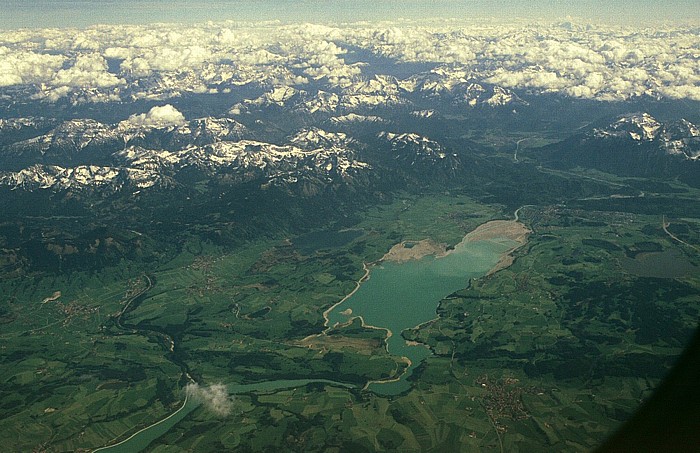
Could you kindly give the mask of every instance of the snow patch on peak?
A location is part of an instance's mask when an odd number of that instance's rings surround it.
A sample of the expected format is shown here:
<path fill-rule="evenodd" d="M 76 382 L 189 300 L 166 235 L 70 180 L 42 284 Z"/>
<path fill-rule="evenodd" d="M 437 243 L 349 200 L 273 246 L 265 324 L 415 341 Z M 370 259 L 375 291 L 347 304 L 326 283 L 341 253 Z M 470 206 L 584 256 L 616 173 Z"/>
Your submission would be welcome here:
<path fill-rule="evenodd" d="M 265 95 L 265 98 L 271 103 L 275 103 L 281 106 L 284 105 L 285 101 L 290 99 L 300 91 L 292 87 L 283 86 L 281 87 L 276 87 L 270 92 Z"/>
<path fill-rule="evenodd" d="M 0 175 L 0 184 L 10 186 L 13 190 L 19 188 L 30 189 L 37 188 L 44 189 L 52 187 L 56 182 L 58 174 L 65 170 L 64 168 L 56 166 L 34 165 L 16 172 L 5 172 Z"/>
<path fill-rule="evenodd" d="M 328 148 L 335 146 L 341 147 L 346 146 L 354 142 L 355 141 L 342 132 L 330 132 L 314 127 L 307 129 L 303 129 L 288 138 L 289 142 L 300 147 L 308 149 L 313 149 L 321 147 Z"/>
<path fill-rule="evenodd" d="M 52 148 L 56 149 L 61 148 L 73 150 L 81 150 L 91 145 L 97 145 L 105 143 L 116 138 L 115 131 L 109 126 L 91 119 L 74 119 L 62 123 L 47 133 L 40 136 L 12 144 L 9 148 L 16 152 L 35 150 L 43 154 Z"/>
<path fill-rule="evenodd" d="M 173 132 L 173 139 L 176 141 L 185 142 L 189 141 L 201 144 L 212 142 L 228 140 L 238 140 L 249 134 L 248 129 L 242 124 L 231 118 L 217 118 L 207 117 L 193 120 L 183 125 L 177 127 Z"/>
<path fill-rule="evenodd" d="M 433 117 L 437 115 L 437 111 L 433 109 L 428 109 L 426 110 L 420 110 L 412 111 L 411 114 L 412 116 L 420 118 L 429 118 Z"/>
<path fill-rule="evenodd" d="M 155 173 L 141 169 L 85 165 L 65 168 L 60 166 L 34 165 L 16 172 L 7 172 L 0 174 L 0 184 L 9 186 L 13 189 L 21 188 L 26 190 L 39 189 L 49 189 L 55 191 L 65 190 L 75 192 L 90 190 L 106 190 L 108 194 L 115 192 L 126 186 L 131 186 L 139 188 L 145 188 L 152 187 L 160 181 L 160 176 Z"/>
<path fill-rule="evenodd" d="M 621 116 L 617 120 L 607 127 L 599 129 L 594 129 L 593 135 L 602 138 L 606 137 L 629 138 L 638 142 L 655 140 L 662 127 L 661 123 L 659 122 L 649 114 L 644 112 L 640 113 L 638 112 Z"/>
<path fill-rule="evenodd" d="M 387 140 L 395 151 L 408 149 L 417 154 L 422 154 L 430 156 L 436 156 L 441 159 L 447 158 L 447 153 L 443 146 L 437 142 L 419 134 L 415 133 L 400 133 L 382 132 L 378 134 L 378 138 Z"/>
<path fill-rule="evenodd" d="M 395 133 L 383 131 L 379 133 L 379 137 L 385 139 L 389 141 L 402 142 L 410 142 L 417 143 L 425 138 L 416 133 Z"/>
<path fill-rule="evenodd" d="M 695 160 L 700 159 L 700 128 L 684 119 L 667 123 L 661 123 L 648 113 L 639 112 L 623 115 L 607 127 L 594 129 L 588 136 L 597 139 L 603 139 L 612 138 L 626 140 L 639 144 L 645 143 L 655 145 L 667 154 L 679 156 L 686 159 Z"/>
<path fill-rule="evenodd" d="M 493 95 L 483 102 L 492 107 L 503 106 L 513 103 L 516 99 L 518 97 L 514 95 L 512 91 L 498 86 L 493 87 Z"/>
<path fill-rule="evenodd" d="M 333 117 L 329 120 L 334 124 L 364 123 L 387 123 L 388 121 L 381 117 L 373 115 L 361 115 L 354 113 L 349 113 L 349 114 Z"/>
<path fill-rule="evenodd" d="M 0 133 L 10 130 L 18 130 L 20 129 L 41 126 L 48 122 L 45 118 L 23 117 L 18 118 L 8 118 L 6 119 L 0 118 Z"/>

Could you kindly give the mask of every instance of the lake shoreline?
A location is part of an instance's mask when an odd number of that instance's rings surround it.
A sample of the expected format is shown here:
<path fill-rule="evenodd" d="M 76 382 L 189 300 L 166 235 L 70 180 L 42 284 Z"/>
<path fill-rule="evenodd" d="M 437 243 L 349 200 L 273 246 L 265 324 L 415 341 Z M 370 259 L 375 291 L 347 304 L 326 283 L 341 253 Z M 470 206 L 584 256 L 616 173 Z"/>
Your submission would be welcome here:
<path fill-rule="evenodd" d="M 364 274 L 356 283 L 356 287 L 348 294 L 344 297 L 338 302 L 334 304 L 323 312 L 324 324 L 326 328 L 323 333 L 307 336 L 303 341 L 316 336 L 324 334 L 329 329 L 334 326 L 329 326 L 329 313 L 348 299 L 358 291 L 362 284 L 367 281 L 370 277 L 370 269 L 367 264 L 368 263 L 363 262 L 363 266 Z"/>
<path fill-rule="evenodd" d="M 93 453 L 100 451 L 107 451 L 111 449 L 116 449 L 130 442 L 140 434 L 168 421 L 170 419 L 176 416 L 187 407 L 189 396 L 186 392 L 185 394 L 185 398 L 181 406 L 175 411 L 171 413 L 164 418 L 160 419 L 153 423 L 143 428 L 132 434 L 127 438 L 117 443 L 110 445 L 108 445 L 92 450 Z"/>
<path fill-rule="evenodd" d="M 510 249 L 502 253 L 500 258 L 496 265 L 484 275 L 489 276 L 513 264 L 515 260 L 512 253 L 527 243 L 527 237 L 533 232 L 526 226 L 517 220 L 493 220 L 480 225 L 471 232 L 466 235 L 463 241 L 470 242 L 485 240 L 507 239 L 519 243 Z"/>
<path fill-rule="evenodd" d="M 452 248 L 428 238 L 421 240 L 406 240 L 394 245 L 379 261 L 363 264 L 364 275 L 356 282 L 355 288 L 348 294 L 323 312 L 324 324 L 324 332 L 306 337 L 303 341 L 309 341 L 327 334 L 329 330 L 335 327 L 348 325 L 359 317 L 362 327 L 386 331 L 384 345 L 387 352 L 391 354 L 389 341 L 394 335 L 391 326 L 383 327 L 366 322 L 362 312 L 358 312 L 350 307 L 338 313 L 333 310 L 340 309 L 341 305 L 357 293 L 370 278 L 375 265 L 385 262 L 401 266 L 431 256 L 438 262 L 455 259 L 452 255 L 467 247 L 473 247 L 472 243 L 490 243 L 495 249 L 508 247 L 493 258 L 491 267 L 471 278 L 487 277 L 511 265 L 514 261 L 513 252 L 527 243 L 527 237 L 532 231 L 517 220 L 491 220 L 480 225 L 465 235 L 458 245 Z M 405 355 L 406 351 L 398 354 L 396 350 L 393 354 L 399 356 L 407 366 L 398 376 L 368 381 L 364 388 L 368 388 L 373 384 L 386 384 L 398 382 L 409 374 L 415 361 Z M 440 317 L 433 317 L 408 328 L 419 328 L 435 321 Z M 422 346 L 428 347 L 422 343 L 406 342 L 406 345 L 415 347 Z M 333 315 L 333 325 L 331 325 L 331 315 Z"/>
<path fill-rule="evenodd" d="M 447 244 L 438 243 L 428 238 L 423 240 L 415 241 L 406 240 L 394 245 L 378 262 L 394 262 L 399 264 L 414 260 L 419 260 L 427 256 L 434 256 L 439 257 L 448 254 Z"/>

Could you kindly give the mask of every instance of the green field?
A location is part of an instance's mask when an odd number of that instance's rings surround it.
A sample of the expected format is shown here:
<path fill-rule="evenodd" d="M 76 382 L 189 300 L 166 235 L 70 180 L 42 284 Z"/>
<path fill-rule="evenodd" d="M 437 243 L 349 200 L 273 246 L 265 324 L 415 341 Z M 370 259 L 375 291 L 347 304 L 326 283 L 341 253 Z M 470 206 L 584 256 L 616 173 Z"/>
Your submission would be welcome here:
<path fill-rule="evenodd" d="M 233 385 L 296 379 L 329 380 L 352 385 L 352 389 L 316 381 L 296 388 L 244 392 L 235 396 L 233 414 L 221 418 L 200 407 L 151 445 L 152 451 L 264 451 L 286 445 L 290 451 L 558 451 L 589 450 L 602 441 L 650 395 L 693 334 L 700 314 L 700 257 L 696 250 L 670 237 L 662 227 L 663 214 L 677 238 L 696 245 L 700 229 L 696 214 L 676 215 L 680 207 L 668 204 L 665 212 L 620 208 L 619 199 L 602 197 L 523 207 L 519 218 L 534 231 L 511 267 L 475 281 L 439 302 L 436 321 L 403 333 L 404 338 L 427 344 L 433 353 L 412 372 L 410 391 L 388 398 L 362 389 L 367 382 L 396 375 L 406 364 L 385 350 L 383 331 L 365 329 L 355 323 L 329 331 L 324 339 L 310 340 L 324 329 L 322 313 L 354 289 L 365 264 L 380 259 L 396 242 L 429 238 L 453 246 L 478 225 L 494 218 L 512 218 L 512 210 L 463 194 L 466 190 L 417 196 L 407 194 L 358 212 L 350 234 L 322 232 L 323 246 L 310 247 L 305 236 L 298 248 L 290 235 L 253 240 L 231 250 L 194 237 L 179 253 L 149 269 L 113 265 L 97 272 L 6 278 L 0 282 L 0 293 L 8 303 L 2 318 L 0 365 L 2 372 L 0 436 L 8 451 L 60 451 L 90 449 L 118 441 L 166 416 L 181 405 L 187 373 L 200 383 Z M 655 265 L 671 259 L 675 268 Z M 680 195 L 679 204 L 696 193 Z M 608 184 L 626 184 L 611 177 Z M 47 301 L 58 290 L 61 297 Z"/>

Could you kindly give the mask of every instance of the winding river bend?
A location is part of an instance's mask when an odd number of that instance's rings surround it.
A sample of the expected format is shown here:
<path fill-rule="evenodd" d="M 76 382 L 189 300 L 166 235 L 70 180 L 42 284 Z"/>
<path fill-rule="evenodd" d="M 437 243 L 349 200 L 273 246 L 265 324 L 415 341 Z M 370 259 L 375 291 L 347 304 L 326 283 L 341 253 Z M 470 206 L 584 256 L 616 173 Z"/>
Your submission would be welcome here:
<path fill-rule="evenodd" d="M 528 231 L 523 225 L 513 221 L 497 221 L 488 223 L 466 236 L 452 251 L 442 256 L 431 255 L 404 262 L 381 262 L 370 268 L 369 278 L 362 282 L 356 292 L 334 307 L 327 314 L 328 326 L 345 323 L 356 317 L 360 317 L 365 325 L 388 330 L 387 349 L 391 354 L 404 357 L 409 365 L 408 369 L 398 378 L 370 383 L 368 388 L 378 394 L 395 395 L 408 390 L 411 384 L 407 379 L 416 365 L 431 353 L 424 345 L 408 344 L 401 335 L 402 330 L 414 327 L 434 319 L 439 301 L 454 292 L 468 286 L 470 279 L 483 276 L 497 268 L 507 254 L 522 244 Z"/>

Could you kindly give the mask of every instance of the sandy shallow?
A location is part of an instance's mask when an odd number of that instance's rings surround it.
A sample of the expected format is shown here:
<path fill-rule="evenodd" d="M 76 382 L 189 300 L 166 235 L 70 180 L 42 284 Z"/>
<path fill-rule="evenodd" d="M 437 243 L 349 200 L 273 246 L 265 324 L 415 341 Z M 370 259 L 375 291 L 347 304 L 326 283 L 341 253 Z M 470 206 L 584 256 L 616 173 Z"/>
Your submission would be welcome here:
<path fill-rule="evenodd" d="M 497 263 L 486 275 L 490 275 L 508 267 L 514 262 L 512 253 L 527 242 L 527 237 L 532 231 L 520 222 L 511 220 L 494 220 L 481 225 L 465 236 L 465 241 L 469 242 L 486 240 L 507 239 L 517 242 L 516 246 L 503 253 Z"/>
<path fill-rule="evenodd" d="M 497 239 L 497 238 L 508 239 L 524 244 L 528 234 L 532 232 L 522 223 L 511 220 L 493 220 L 479 226 L 474 230 L 466 235 L 465 240 L 469 242 L 484 240 Z"/>
<path fill-rule="evenodd" d="M 420 241 L 405 241 L 395 245 L 382 257 L 381 261 L 396 262 L 401 263 L 413 260 L 417 260 L 430 255 L 440 256 L 445 254 L 447 246 L 436 242 L 431 239 L 425 239 Z M 411 244 L 411 246 L 406 245 Z"/>
<path fill-rule="evenodd" d="M 516 247 L 504 253 L 499 262 L 489 273 L 490 274 L 509 266 L 513 261 L 511 252 L 527 242 L 527 236 L 532 232 L 524 224 L 511 220 L 494 220 L 481 225 L 465 236 L 464 241 L 471 242 L 487 240 L 507 239 L 519 243 Z M 439 243 L 431 239 L 426 239 L 419 241 L 404 241 L 395 245 L 382 257 L 381 261 L 401 263 L 413 260 L 418 260 L 426 256 L 443 256 L 449 253 L 446 244 Z"/>

